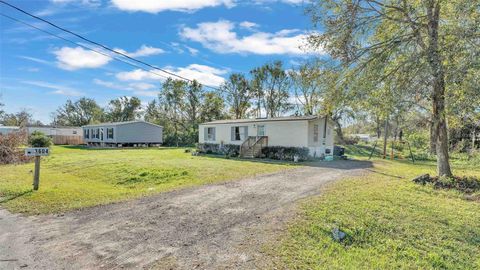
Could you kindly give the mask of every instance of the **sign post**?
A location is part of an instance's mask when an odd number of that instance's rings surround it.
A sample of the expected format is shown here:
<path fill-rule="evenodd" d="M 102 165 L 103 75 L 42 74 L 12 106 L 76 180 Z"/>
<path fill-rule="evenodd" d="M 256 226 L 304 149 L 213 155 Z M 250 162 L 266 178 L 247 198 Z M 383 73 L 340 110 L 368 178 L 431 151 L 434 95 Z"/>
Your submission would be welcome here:
<path fill-rule="evenodd" d="M 25 149 L 25 156 L 34 156 L 35 158 L 35 165 L 33 181 L 33 190 L 35 190 L 35 191 L 39 189 L 40 169 L 40 157 L 43 156 L 48 156 L 49 154 L 49 148 L 42 147 L 40 148 L 29 148 Z"/>

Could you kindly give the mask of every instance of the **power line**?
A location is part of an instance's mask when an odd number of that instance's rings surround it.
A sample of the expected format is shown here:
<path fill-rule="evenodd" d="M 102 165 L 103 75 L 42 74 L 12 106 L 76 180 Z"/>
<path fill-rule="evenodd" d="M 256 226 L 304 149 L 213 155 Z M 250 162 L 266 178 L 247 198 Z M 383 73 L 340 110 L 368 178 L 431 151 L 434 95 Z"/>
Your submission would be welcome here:
<path fill-rule="evenodd" d="M 96 53 L 116 60 L 137 68 L 139 68 L 143 70 L 164 78 L 168 78 L 167 76 L 156 73 L 150 70 L 143 67 L 113 56 L 95 49 L 73 41 L 56 34 L 52 33 L 48 31 L 35 26 L 12 17 L 2 13 L 0 13 L 0 15 L 14 21 L 33 28 L 47 34 L 70 43 L 81 47 L 85 49 L 90 50 Z"/>
<path fill-rule="evenodd" d="M 170 75 L 181 79 L 189 82 L 193 82 L 193 80 L 155 66 L 145 62 L 132 57 L 124 53 L 119 52 L 104 45 L 84 37 L 69 30 L 55 24 L 47 20 L 30 13 L 18 7 L 4 1 L 0 0 L 0 3 L 2 3 L 33 18 L 34 18 L 50 25 L 60 30 L 75 36 L 85 41 L 100 47 L 106 50 L 122 56 L 132 61 L 145 65 L 149 67 L 163 72 Z M 219 90 L 219 88 L 211 86 L 206 85 L 204 86 L 215 90 Z M 35 29 L 43 31 L 43 29 L 37 28 L 32 25 L 28 25 L 30 26 L 35 28 Z M 19 20 L 14 19 L 18 22 Z M 47 34 L 52 34 L 51 32 Z M 75 41 L 74 43 L 78 45 Z M 109 56 L 115 59 L 117 59 L 113 57 Z M 8 17 L 5 14 L 4 16 Z M 58 37 L 60 36 L 54 35 Z M 8 18 L 12 19 L 11 17 Z M 71 42 L 73 41 L 68 41 Z M 94 49 L 89 49 L 92 50 Z"/>

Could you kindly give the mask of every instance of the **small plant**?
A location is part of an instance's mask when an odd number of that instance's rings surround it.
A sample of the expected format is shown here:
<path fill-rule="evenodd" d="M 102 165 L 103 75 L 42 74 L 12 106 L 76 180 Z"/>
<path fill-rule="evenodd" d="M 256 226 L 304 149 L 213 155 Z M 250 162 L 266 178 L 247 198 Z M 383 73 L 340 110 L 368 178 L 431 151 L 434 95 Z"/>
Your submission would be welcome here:
<path fill-rule="evenodd" d="M 28 142 L 30 146 L 35 147 L 48 147 L 52 144 L 52 140 L 43 133 L 39 131 L 34 131 L 29 137 Z"/>

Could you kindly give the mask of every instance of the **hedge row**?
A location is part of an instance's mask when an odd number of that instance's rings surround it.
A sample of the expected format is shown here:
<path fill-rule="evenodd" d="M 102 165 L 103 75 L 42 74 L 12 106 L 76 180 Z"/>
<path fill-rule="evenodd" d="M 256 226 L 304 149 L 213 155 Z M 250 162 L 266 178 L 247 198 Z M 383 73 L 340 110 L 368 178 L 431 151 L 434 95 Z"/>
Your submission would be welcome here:
<path fill-rule="evenodd" d="M 294 160 L 294 156 L 298 156 L 298 158 L 300 161 L 309 159 L 309 149 L 306 147 L 293 147 L 271 146 L 267 146 L 269 147 L 264 147 L 262 150 L 262 155 L 267 158 L 271 159 L 282 160 Z"/>
<path fill-rule="evenodd" d="M 309 160 L 309 149 L 306 147 L 291 147 L 273 146 L 269 146 L 262 149 L 262 157 L 278 160 L 294 160 L 294 156 L 298 156 L 299 160 Z M 204 143 L 202 144 L 198 144 L 197 149 L 200 153 L 225 155 L 231 157 L 238 157 L 240 153 L 240 145 L 227 144 L 223 145 L 223 147 L 218 144 Z"/>
<path fill-rule="evenodd" d="M 211 154 L 217 154 L 224 155 L 232 157 L 238 157 L 240 152 L 240 147 L 239 145 L 229 144 L 224 144 L 223 147 L 218 144 L 204 143 L 202 144 L 198 144 L 197 147 L 198 152 L 202 153 Z"/>

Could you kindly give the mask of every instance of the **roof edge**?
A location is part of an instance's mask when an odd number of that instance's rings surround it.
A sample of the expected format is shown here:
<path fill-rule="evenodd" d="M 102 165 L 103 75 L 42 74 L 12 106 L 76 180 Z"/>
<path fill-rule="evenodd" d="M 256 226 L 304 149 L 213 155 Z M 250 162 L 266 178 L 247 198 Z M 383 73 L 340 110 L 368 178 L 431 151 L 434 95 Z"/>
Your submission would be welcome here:
<path fill-rule="evenodd" d="M 244 119 L 230 119 L 232 120 L 226 119 L 225 121 L 229 121 L 227 122 L 221 122 L 219 121 L 223 121 L 224 120 L 217 120 L 218 122 L 214 121 L 206 122 L 198 124 L 200 125 L 204 125 L 225 124 L 245 123 L 262 122 L 273 122 L 294 121 L 310 121 L 323 118 L 326 116 L 318 115 L 313 115 L 311 116 L 304 116 L 304 118 L 299 117 L 297 118 L 288 118 L 282 119 L 282 117 L 274 118 L 266 118 Z"/>
<path fill-rule="evenodd" d="M 85 125 L 80 128 L 91 127 L 99 127 L 108 125 L 109 126 L 115 126 L 126 125 L 136 123 L 143 123 L 158 127 L 162 128 L 164 127 L 153 123 L 141 120 L 135 120 L 133 121 L 115 122 L 110 122 L 95 124 Z"/>

